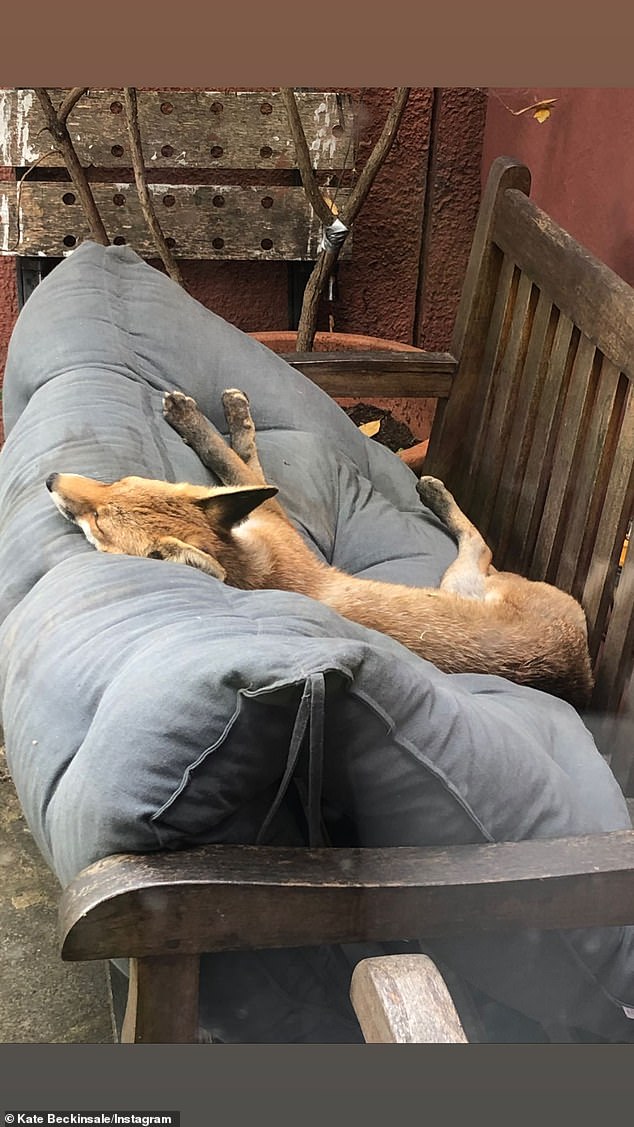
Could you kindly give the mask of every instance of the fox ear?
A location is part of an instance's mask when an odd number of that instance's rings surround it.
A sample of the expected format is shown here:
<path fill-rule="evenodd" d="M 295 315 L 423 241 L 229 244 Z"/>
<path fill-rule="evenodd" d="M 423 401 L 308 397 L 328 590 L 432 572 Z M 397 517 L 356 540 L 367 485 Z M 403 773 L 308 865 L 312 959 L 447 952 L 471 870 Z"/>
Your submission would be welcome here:
<path fill-rule="evenodd" d="M 220 527 L 229 529 L 242 521 L 257 507 L 278 493 L 277 487 L 271 486 L 241 486 L 216 489 L 206 497 L 195 502 L 200 506 L 211 516 Z"/>

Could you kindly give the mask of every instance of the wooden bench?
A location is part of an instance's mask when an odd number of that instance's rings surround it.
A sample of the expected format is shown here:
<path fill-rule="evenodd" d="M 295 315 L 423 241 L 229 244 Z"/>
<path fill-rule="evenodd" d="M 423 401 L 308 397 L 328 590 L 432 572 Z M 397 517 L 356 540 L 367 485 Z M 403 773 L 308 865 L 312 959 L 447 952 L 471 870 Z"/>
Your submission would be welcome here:
<path fill-rule="evenodd" d="M 494 163 L 483 200 L 449 356 L 292 356 L 290 361 L 335 395 L 356 393 L 367 373 L 374 393 L 384 377 L 388 393 L 439 397 L 426 470 L 444 478 L 494 548 L 494 563 L 556 582 L 581 597 L 587 612 L 597 680 L 591 724 L 625 791 L 633 786 L 632 687 L 634 551 L 619 566 L 634 501 L 634 405 L 630 388 L 634 370 L 634 291 L 582 248 L 529 200 L 529 170 L 505 158 Z M 634 832 L 616 832 L 588 837 L 438 848 L 327 849 L 209 846 L 178 853 L 110 857 L 83 871 L 63 893 L 59 911 L 64 960 L 130 958 L 130 985 L 123 1040 L 181 1042 L 197 1039 L 199 955 L 220 950 L 429 937 L 479 931 L 634 924 Z M 430 966 L 400 964 L 358 967 L 352 997 L 368 1040 L 465 1039 Z M 421 1003 L 424 1014 L 411 1017 L 412 997 Z"/>

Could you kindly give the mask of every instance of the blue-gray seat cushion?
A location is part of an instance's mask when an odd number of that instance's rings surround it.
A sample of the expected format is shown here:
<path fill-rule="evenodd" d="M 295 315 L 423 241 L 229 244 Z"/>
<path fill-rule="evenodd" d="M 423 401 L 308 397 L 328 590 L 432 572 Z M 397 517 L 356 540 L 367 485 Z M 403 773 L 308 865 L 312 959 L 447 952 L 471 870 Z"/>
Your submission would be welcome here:
<path fill-rule="evenodd" d="M 76 472 L 108 480 L 129 474 L 206 483 L 213 479 L 162 418 L 162 393 L 176 386 L 194 395 L 209 418 L 222 430 L 221 390 L 241 386 L 249 394 L 263 466 L 303 536 L 322 557 L 355 575 L 436 586 L 456 550 L 445 530 L 419 503 L 413 475 L 393 454 L 363 436 L 334 402 L 275 355 L 207 310 L 128 249 L 84 243 L 39 286 L 23 308 L 12 338 L 4 388 L 5 446 L 0 457 L 0 689 L 8 760 L 25 814 L 45 858 L 64 884 L 87 864 L 112 852 L 177 848 L 200 842 L 253 842 L 274 800 L 284 772 L 302 695 L 320 711 L 324 760 L 323 813 L 326 829 L 339 844 L 386 845 L 491 841 L 597 832 L 631 825 L 620 790 L 576 712 L 558 700 L 493 676 L 447 676 L 389 639 L 352 623 L 307 597 L 274 591 L 240 592 L 182 565 L 98 554 L 55 510 L 43 482 L 51 471 Z M 440 945 L 461 974 L 540 1021 L 552 1018 L 624 1040 L 621 1003 L 634 1004 L 631 928 L 486 939 Z M 360 1037 L 345 996 L 350 952 L 309 951 L 208 958 L 205 982 L 231 985 L 230 1002 L 213 1010 L 217 1035 L 230 1040 L 354 1040 Z M 303 818 L 289 791 L 272 822 L 271 840 L 293 844 L 306 840 Z"/>

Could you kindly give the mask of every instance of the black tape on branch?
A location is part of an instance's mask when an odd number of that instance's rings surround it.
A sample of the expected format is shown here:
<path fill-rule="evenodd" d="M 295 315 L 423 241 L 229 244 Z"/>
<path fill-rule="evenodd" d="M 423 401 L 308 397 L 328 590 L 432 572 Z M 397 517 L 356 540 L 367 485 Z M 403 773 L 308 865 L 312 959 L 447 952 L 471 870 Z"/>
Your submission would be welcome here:
<path fill-rule="evenodd" d="M 336 251 L 340 249 L 349 233 L 349 229 L 340 219 L 335 219 L 331 225 L 322 228 L 322 234 L 319 250 Z"/>

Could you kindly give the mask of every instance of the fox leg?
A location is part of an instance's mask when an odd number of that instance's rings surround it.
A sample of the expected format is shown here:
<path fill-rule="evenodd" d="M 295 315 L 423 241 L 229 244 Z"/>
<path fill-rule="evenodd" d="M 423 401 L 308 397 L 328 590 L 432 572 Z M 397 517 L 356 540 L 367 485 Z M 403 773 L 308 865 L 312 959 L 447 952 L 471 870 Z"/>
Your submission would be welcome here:
<path fill-rule="evenodd" d="M 439 588 L 465 597 L 484 598 L 487 591 L 487 578 L 496 572 L 491 563 L 492 554 L 482 536 L 461 510 L 453 496 L 440 480 L 424 475 L 417 484 L 417 490 L 422 501 L 446 526 L 458 542 L 458 556 L 445 572 Z"/>
<path fill-rule="evenodd" d="M 245 393 L 237 389 L 227 389 L 222 396 L 223 408 L 229 431 L 232 448 L 247 466 L 251 470 L 260 477 L 262 485 L 267 483 L 258 457 L 256 441 L 256 431 L 250 411 L 248 398 Z"/>
<path fill-rule="evenodd" d="M 263 475 L 257 475 L 225 441 L 219 433 L 200 411 L 194 399 L 178 391 L 172 391 L 163 396 L 163 414 L 168 422 L 194 451 L 205 466 L 219 477 L 220 481 L 226 486 L 259 485 L 265 484 Z"/>
<path fill-rule="evenodd" d="M 228 445 L 220 434 L 201 412 L 194 399 L 178 391 L 166 393 L 163 399 L 163 412 L 166 419 L 182 438 L 194 451 L 205 466 L 220 478 L 225 486 L 268 485 L 260 464 L 255 443 L 255 427 L 252 420 L 246 395 L 242 392 L 232 389 L 223 394 L 223 404 L 231 438 L 232 446 Z M 262 503 L 262 508 L 281 516 L 287 524 L 291 522 L 281 506 L 275 499 L 268 499 Z"/>

